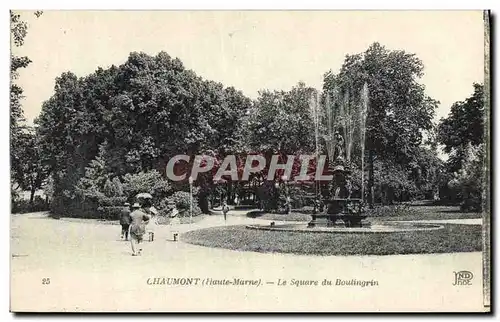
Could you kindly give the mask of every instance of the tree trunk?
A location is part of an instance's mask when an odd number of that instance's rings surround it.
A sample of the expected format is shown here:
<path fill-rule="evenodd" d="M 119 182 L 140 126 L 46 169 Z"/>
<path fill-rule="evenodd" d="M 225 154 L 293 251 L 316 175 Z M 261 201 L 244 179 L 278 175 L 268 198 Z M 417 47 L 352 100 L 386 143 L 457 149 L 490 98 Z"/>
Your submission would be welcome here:
<path fill-rule="evenodd" d="M 204 193 L 201 193 L 199 197 L 199 206 L 201 210 L 204 214 L 208 214 L 209 212 L 209 203 L 208 194 Z"/>
<path fill-rule="evenodd" d="M 374 189 L 374 154 L 373 150 L 369 150 L 368 160 L 369 166 L 369 178 L 368 182 L 369 196 L 369 208 L 372 209 L 374 208 L 374 202 L 375 198 Z"/>
<path fill-rule="evenodd" d="M 33 204 L 36 190 L 37 189 L 33 186 L 30 190 L 30 204 Z"/>

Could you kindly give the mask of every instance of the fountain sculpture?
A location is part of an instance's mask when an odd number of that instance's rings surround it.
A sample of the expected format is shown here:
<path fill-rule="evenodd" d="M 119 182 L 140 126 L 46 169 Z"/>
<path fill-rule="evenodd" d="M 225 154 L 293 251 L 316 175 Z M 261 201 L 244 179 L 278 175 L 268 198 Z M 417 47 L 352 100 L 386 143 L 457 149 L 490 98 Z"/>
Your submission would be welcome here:
<path fill-rule="evenodd" d="M 368 89 L 366 84 L 362 87 L 359 103 L 354 106 L 350 101 L 348 90 L 340 100 L 339 90 L 335 89 L 332 94 L 326 92 L 325 101 L 326 127 L 327 133 L 324 137 L 328 153 L 328 170 L 333 176 L 328 188 L 328 197 L 324 200 L 319 192 L 317 204 L 325 207 L 317 206 L 308 227 L 336 227 L 340 226 L 351 227 L 362 227 L 362 220 L 367 217 L 364 213 L 363 204 L 364 190 L 363 175 L 364 143 L 366 127 L 366 116 L 368 108 Z M 351 198 L 352 191 L 351 178 L 351 159 L 356 128 L 359 137 L 361 150 L 361 198 Z M 313 114 L 315 122 L 315 133 L 317 133 L 319 125 L 318 118 L 318 98 L 311 100 Z"/>
<path fill-rule="evenodd" d="M 324 204 L 324 207 L 317 207 L 318 212 L 312 215 L 312 221 L 307 225 L 310 227 L 335 227 L 339 226 L 352 227 L 362 227 L 362 220 L 368 216 L 364 215 L 363 206 L 363 200 L 360 198 L 351 198 L 352 189 L 351 182 L 351 171 L 343 156 L 343 140 L 340 133 L 336 132 L 337 137 L 335 151 L 336 158 L 328 163 L 329 171 L 333 177 L 329 185 L 328 190 L 331 198 L 324 200 L 320 200 L 317 204 Z"/>

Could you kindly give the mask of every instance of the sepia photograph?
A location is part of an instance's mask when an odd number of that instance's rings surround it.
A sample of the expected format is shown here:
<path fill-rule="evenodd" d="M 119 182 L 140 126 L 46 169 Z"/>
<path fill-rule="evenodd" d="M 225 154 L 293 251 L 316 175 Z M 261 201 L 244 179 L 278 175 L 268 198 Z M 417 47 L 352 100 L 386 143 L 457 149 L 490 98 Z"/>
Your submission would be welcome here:
<path fill-rule="evenodd" d="M 490 12 L 479 10 L 445 11 L 225 10 L 10 10 L 10 312 L 188 312 L 332 312 L 490 312 L 490 159 Z"/>

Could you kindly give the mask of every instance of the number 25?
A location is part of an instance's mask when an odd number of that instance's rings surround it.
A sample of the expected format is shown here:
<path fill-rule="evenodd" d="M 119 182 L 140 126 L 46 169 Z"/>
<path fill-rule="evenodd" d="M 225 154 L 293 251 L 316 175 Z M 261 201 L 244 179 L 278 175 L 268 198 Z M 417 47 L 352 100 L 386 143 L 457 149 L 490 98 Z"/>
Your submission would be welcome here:
<path fill-rule="evenodd" d="M 46 285 L 50 284 L 50 278 L 42 278 L 42 285 Z"/>

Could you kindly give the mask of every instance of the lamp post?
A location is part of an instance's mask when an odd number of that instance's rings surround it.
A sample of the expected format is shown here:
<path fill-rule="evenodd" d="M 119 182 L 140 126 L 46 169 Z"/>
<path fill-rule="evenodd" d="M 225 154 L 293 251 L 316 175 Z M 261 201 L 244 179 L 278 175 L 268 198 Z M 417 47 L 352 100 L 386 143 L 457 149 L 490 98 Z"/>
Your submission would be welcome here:
<path fill-rule="evenodd" d="M 285 195 L 285 212 L 288 214 L 290 212 L 291 206 L 289 201 L 288 184 L 287 186 L 288 181 L 288 177 L 285 175 L 284 174 L 281 178 L 283 182 L 284 189 Z"/>
<path fill-rule="evenodd" d="M 275 202 L 276 210 L 279 211 L 279 202 L 280 190 L 279 192 L 280 185 L 279 181 L 277 181 L 274 183 L 275 191 L 274 189 Z"/>
<path fill-rule="evenodd" d="M 190 176 L 188 180 L 189 180 L 190 192 L 190 223 L 192 223 L 192 219 L 193 205 L 193 191 L 192 193 L 193 178 Z"/>

